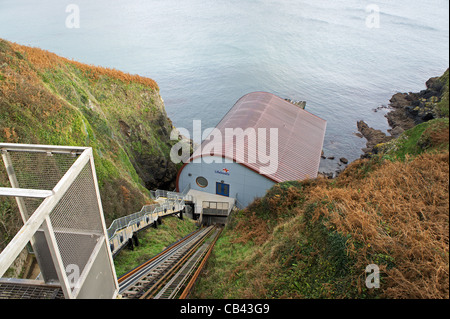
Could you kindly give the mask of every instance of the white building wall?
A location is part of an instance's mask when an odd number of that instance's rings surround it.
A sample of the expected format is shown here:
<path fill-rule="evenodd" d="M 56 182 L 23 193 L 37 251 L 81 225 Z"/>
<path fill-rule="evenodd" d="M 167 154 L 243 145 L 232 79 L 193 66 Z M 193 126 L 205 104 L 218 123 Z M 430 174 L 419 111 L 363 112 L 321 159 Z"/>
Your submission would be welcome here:
<path fill-rule="evenodd" d="M 267 190 L 271 188 L 276 183 L 238 163 L 226 163 L 222 157 L 213 156 L 211 157 L 206 157 L 207 163 L 203 157 L 200 163 L 191 162 L 184 167 L 179 176 L 178 185 L 179 190 L 182 191 L 189 183 L 192 190 L 193 189 L 206 192 L 216 194 L 216 182 L 223 182 L 230 185 L 230 191 L 229 196 L 237 199 L 243 206 L 247 206 L 256 198 L 264 196 Z M 196 184 L 196 180 L 200 175 L 208 180 L 208 186 L 203 188 Z"/>

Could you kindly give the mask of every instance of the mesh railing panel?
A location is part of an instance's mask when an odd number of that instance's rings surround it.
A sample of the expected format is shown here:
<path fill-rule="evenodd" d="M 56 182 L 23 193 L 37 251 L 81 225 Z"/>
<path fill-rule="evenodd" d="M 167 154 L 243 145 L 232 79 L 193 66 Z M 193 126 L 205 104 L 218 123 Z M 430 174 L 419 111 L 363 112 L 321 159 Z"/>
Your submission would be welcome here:
<path fill-rule="evenodd" d="M 59 181 L 77 159 L 77 155 L 73 154 L 61 154 L 57 153 L 49 155 L 47 153 L 37 152 L 30 152 L 8 151 L 12 163 L 14 167 L 15 174 L 21 188 L 35 189 L 48 190 L 52 190 Z"/>
<path fill-rule="evenodd" d="M 18 183 L 18 187 L 28 189 L 52 190 L 59 181 L 73 164 L 76 160 L 78 156 L 74 154 L 60 154 L 58 153 L 50 155 L 40 152 L 32 152 L 8 151 L 8 155 L 11 161 L 15 174 Z M 25 217 L 28 219 L 39 206 L 42 203 L 43 199 L 30 198 L 23 198 L 26 208 Z M 4 187 L 10 187 L 9 183 Z"/>
<path fill-rule="evenodd" d="M 102 223 L 97 196 L 90 163 L 89 161 L 84 167 L 81 172 L 58 203 L 50 215 L 51 222 L 55 230 L 60 229 L 65 229 L 93 232 L 102 233 Z"/>
<path fill-rule="evenodd" d="M 70 265 L 77 265 L 81 275 L 99 239 L 103 235 L 102 222 L 90 163 L 89 161 L 50 214 L 50 220 L 54 231 L 57 244 L 60 252 L 64 267 L 66 268 Z"/>
<path fill-rule="evenodd" d="M 94 173 L 92 149 L 86 148 L 75 148 L 53 146 L 13 145 L 0 143 L 2 154 L 1 166 L 9 168 L 0 170 L 0 187 L 17 188 L 17 205 L 25 220 L 29 220 L 21 232 L 16 234 L 15 241 L 10 243 L 11 249 L 3 250 L 0 266 L 0 271 L 3 276 L 25 245 L 27 240 L 31 240 L 44 282 L 59 283 L 66 297 L 73 298 L 91 296 L 97 297 L 116 294 L 117 282 L 105 235 L 105 228 L 100 199 Z M 43 194 L 47 198 L 28 198 L 40 192 L 31 192 L 26 189 L 39 190 L 53 190 L 52 195 Z M 102 280 L 108 280 L 102 288 L 89 289 L 97 285 Z M 10 197 L 7 205 L 0 201 L 0 208 L 5 207 L 11 211 Z M 7 190 L 2 190 L 2 196 L 10 196 L 11 192 Z M 68 266 L 76 266 L 78 275 L 70 271 L 74 268 Z M 49 227 L 50 234 L 42 224 L 46 222 Z"/>

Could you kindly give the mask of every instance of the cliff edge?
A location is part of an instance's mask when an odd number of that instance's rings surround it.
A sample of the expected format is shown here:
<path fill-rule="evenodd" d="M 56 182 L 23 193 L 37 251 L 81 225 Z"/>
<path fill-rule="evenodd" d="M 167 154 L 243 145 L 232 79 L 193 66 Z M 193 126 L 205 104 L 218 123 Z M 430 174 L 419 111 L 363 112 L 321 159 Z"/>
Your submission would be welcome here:
<path fill-rule="evenodd" d="M 88 146 L 93 148 L 97 174 L 107 225 L 116 218 L 139 211 L 144 204 L 151 202 L 148 189 L 173 189 L 177 169 L 170 159 L 169 152 L 174 141 L 170 141 L 170 133 L 173 128 L 171 121 L 167 116 L 157 83 L 151 79 L 135 75 L 131 75 L 117 70 L 83 64 L 40 49 L 20 45 L 0 39 L 0 142 L 11 143 Z M 1 235 L 0 248 L 13 235 L 21 223 L 13 212 L 14 201 L 1 199 L 0 204 Z M 1 186 L 10 187 L 4 173 L 0 177 Z"/>

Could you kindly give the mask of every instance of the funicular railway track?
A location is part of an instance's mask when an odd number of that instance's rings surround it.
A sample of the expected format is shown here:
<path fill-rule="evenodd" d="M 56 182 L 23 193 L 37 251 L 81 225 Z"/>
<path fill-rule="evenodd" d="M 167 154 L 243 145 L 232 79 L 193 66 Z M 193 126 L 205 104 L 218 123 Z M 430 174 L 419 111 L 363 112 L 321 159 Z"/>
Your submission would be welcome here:
<path fill-rule="evenodd" d="M 119 293 L 123 298 L 130 299 L 171 299 L 180 297 L 185 297 L 191 288 L 198 275 L 199 265 L 203 265 L 220 233 L 221 229 L 213 226 L 209 226 L 198 230 L 194 232 L 167 248 L 162 252 L 118 279 L 119 283 Z"/>

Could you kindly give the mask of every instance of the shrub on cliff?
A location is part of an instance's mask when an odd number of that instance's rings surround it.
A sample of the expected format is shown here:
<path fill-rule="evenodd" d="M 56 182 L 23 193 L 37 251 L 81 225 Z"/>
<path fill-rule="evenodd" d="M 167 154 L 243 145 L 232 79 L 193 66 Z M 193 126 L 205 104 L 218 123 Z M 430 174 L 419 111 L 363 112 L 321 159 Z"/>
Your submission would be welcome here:
<path fill-rule="evenodd" d="M 449 117 L 449 69 L 447 69 L 447 70 L 444 74 L 444 75 L 439 78 L 440 84 L 441 82 L 443 86 L 441 90 L 441 99 L 437 104 L 437 110 L 440 116 L 443 117 Z"/>
<path fill-rule="evenodd" d="M 405 159 L 406 156 L 415 156 L 423 153 L 427 151 L 432 151 L 449 150 L 449 118 L 439 118 L 422 123 L 402 133 L 398 138 L 376 146 L 378 156 L 387 159 Z"/>

